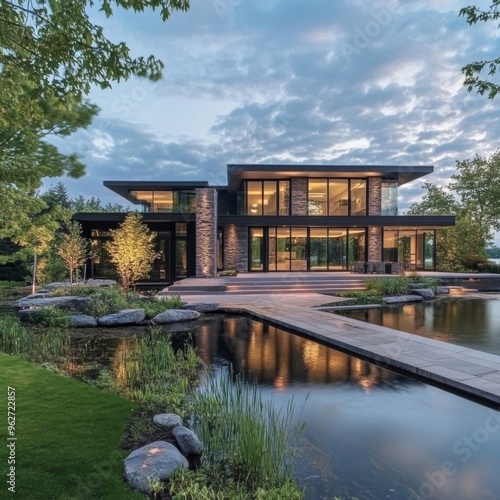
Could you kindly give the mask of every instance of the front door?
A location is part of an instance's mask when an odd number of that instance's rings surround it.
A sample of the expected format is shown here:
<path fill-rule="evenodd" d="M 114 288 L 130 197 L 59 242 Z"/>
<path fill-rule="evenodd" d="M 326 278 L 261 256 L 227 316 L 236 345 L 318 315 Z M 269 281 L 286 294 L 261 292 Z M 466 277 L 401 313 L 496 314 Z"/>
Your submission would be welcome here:
<path fill-rule="evenodd" d="M 151 278 L 163 281 L 169 281 L 174 279 L 171 268 L 172 244 L 171 231 L 163 231 L 158 234 L 156 246 L 156 252 L 158 253 L 158 257 L 155 261 L 153 270 L 151 274 Z"/>

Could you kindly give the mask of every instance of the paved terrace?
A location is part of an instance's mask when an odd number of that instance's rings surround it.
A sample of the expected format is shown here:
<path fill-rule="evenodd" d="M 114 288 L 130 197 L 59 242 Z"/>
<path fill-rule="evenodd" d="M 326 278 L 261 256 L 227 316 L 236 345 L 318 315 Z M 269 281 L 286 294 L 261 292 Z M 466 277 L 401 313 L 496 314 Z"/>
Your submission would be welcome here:
<path fill-rule="evenodd" d="M 301 334 L 385 365 L 403 370 L 461 392 L 471 397 L 480 399 L 496 406 L 500 406 L 500 356 L 498 356 L 459 346 L 339 316 L 313 308 L 327 303 L 331 303 L 343 299 L 314 293 L 242 295 L 218 294 L 212 295 L 208 294 L 181 298 L 188 302 L 217 302 L 221 308 L 233 311 L 246 312 L 260 319 L 270 321 L 276 325 Z"/>

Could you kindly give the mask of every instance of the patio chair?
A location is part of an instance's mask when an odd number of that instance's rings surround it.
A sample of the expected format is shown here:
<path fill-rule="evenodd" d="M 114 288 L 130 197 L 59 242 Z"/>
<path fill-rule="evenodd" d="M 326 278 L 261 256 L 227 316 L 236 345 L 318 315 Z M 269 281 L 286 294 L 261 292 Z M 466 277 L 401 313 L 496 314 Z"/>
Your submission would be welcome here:
<path fill-rule="evenodd" d="M 364 273 L 365 267 L 364 269 L 364 265 L 365 263 L 361 261 L 354 261 L 352 265 L 351 272 L 354 273 Z"/>

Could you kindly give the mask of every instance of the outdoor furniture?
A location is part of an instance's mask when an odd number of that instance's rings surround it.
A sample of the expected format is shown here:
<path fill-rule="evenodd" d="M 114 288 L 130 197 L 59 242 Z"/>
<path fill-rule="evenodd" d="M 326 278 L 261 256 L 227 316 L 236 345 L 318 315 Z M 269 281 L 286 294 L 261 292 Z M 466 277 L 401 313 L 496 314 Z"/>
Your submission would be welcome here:
<path fill-rule="evenodd" d="M 351 272 L 354 273 L 365 273 L 365 262 L 361 261 L 354 261 L 351 268 Z"/>

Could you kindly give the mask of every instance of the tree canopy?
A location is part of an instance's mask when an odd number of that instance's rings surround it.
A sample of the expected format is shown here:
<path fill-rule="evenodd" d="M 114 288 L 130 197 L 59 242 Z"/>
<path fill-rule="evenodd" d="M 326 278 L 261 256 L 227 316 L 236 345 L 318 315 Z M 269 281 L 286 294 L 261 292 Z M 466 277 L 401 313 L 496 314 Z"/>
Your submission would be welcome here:
<path fill-rule="evenodd" d="M 496 83 L 487 77 L 495 76 L 500 66 L 500 57 L 494 57 L 494 58 L 475 61 L 465 65 L 462 69 L 465 78 L 464 83 L 470 93 L 474 88 L 478 94 L 487 94 L 488 98 L 493 99 L 500 90 L 500 83 Z M 500 17 L 500 0 L 492 0 L 490 5 L 486 10 L 475 6 L 468 6 L 461 9 L 459 15 L 464 17 L 469 25 L 474 25 L 480 22 L 498 21 Z"/>
<path fill-rule="evenodd" d="M 174 10 L 185 11 L 189 8 L 189 0 L 0 0 L 0 197 L 2 204 L 0 215 L 0 238 L 14 239 L 28 233 L 36 215 L 49 208 L 46 201 L 33 195 L 41 185 L 42 179 L 67 175 L 77 178 L 84 174 L 84 166 L 75 154 L 62 154 L 48 138 L 52 136 L 65 137 L 79 129 L 88 127 L 99 108 L 84 99 L 93 85 L 106 88 L 133 75 L 158 80 L 164 64 L 153 56 L 132 57 L 129 47 L 123 42 L 115 43 L 106 38 L 103 27 L 93 22 L 99 11 L 109 18 L 115 7 L 141 12 L 147 9 L 158 10 L 162 19 L 166 20 Z"/>
<path fill-rule="evenodd" d="M 477 155 L 473 158 L 457 162 L 457 173 L 453 175 L 451 181 L 447 186 L 439 187 L 427 182 L 422 186 L 426 191 L 421 202 L 412 204 L 406 213 L 411 215 L 424 214 L 428 215 L 451 214 L 456 215 L 456 227 L 438 231 L 437 248 L 437 259 L 440 270 L 455 271 L 477 268 L 477 264 L 486 261 L 485 248 L 491 243 L 493 231 L 500 230 L 500 177 L 500 150 L 489 157 Z"/>

